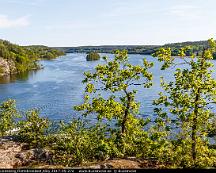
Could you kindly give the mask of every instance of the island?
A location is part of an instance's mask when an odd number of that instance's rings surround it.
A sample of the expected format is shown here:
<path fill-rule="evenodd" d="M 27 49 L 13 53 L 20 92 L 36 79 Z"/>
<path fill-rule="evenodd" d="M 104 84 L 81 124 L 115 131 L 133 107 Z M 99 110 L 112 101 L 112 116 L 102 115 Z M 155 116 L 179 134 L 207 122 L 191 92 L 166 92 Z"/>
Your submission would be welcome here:
<path fill-rule="evenodd" d="M 87 54 L 86 59 L 88 61 L 92 61 L 99 60 L 100 59 L 100 55 L 98 53 L 94 52 L 89 52 L 91 53 Z"/>

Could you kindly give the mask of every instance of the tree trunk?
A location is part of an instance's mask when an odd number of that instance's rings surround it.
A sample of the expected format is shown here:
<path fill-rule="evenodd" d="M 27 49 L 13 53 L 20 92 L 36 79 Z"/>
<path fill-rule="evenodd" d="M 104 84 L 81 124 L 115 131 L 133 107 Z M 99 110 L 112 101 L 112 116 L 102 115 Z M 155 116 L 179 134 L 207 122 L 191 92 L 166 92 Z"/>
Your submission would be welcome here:
<path fill-rule="evenodd" d="M 195 99 L 195 104 L 194 115 L 193 119 L 192 132 L 192 155 L 193 161 L 196 165 L 197 152 L 196 154 L 196 142 L 197 144 L 196 138 L 197 124 L 198 108 L 198 103 L 197 103 L 199 99 L 200 95 L 200 92 L 198 88 L 198 92 Z"/>
<path fill-rule="evenodd" d="M 121 135 L 124 135 L 126 131 L 126 124 L 128 117 L 130 106 L 131 98 L 129 94 L 129 92 L 128 94 L 125 90 L 125 92 L 127 96 L 127 104 L 124 114 L 121 127 L 122 127 L 121 133 L 123 134 Z"/>
<path fill-rule="evenodd" d="M 196 162 L 197 156 L 196 147 L 197 143 L 196 138 L 197 126 L 198 110 L 199 106 L 199 102 L 201 95 L 201 88 L 198 88 L 198 89 L 195 99 L 195 104 L 194 113 L 192 129 L 192 137 L 191 135 L 192 141 L 192 157 L 194 165 L 195 166 L 196 166 Z M 204 58 L 205 48 L 202 53 L 201 62 L 201 66 L 200 70 L 202 70 L 204 62 Z M 202 72 L 200 72 L 200 74 L 198 77 L 199 77 L 201 81 L 203 77 Z"/>

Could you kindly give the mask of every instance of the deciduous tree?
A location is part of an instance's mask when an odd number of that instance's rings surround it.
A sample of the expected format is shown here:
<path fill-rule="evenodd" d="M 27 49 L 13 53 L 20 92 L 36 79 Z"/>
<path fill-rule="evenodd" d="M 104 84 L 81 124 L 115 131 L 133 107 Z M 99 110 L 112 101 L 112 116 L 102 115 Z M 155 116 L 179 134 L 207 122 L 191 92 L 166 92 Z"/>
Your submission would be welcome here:
<path fill-rule="evenodd" d="M 204 166 L 213 166 L 215 162 L 215 156 L 214 150 L 209 149 L 208 130 L 212 120 L 215 116 L 210 106 L 216 102 L 216 80 L 212 77 L 212 73 L 211 69 L 214 65 L 211 61 L 213 58 L 212 54 L 215 50 L 216 46 L 215 40 L 211 39 L 209 41 L 209 46 L 203 49 L 201 56 L 196 57 L 193 55 L 189 57 L 185 57 L 186 48 L 181 49 L 179 56 L 183 57 L 183 62 L 188 67 L 182 68 L 177 68 L 174 75 L 175 79 L 176 80 L 166 83 L 163 79 L 161 84 L 164 90 L 164 93 L 160 92 L 160 97 L 154 103 L 159 106 L 155 110 L 158 116 L 156 119 L 158 129 L 162 129 L 167 132 L 162 134 L 164 139 L 171 135 L 172 148 L 169 152 L 173 152 L 173 159 L 175 165 L 191 167 Z M 162 69 L 166 69 L 177 65 L 171 55 L 170 49 L 163 49 L 163 48 L 154 54 L 160 61 L 164 62 Z"/>

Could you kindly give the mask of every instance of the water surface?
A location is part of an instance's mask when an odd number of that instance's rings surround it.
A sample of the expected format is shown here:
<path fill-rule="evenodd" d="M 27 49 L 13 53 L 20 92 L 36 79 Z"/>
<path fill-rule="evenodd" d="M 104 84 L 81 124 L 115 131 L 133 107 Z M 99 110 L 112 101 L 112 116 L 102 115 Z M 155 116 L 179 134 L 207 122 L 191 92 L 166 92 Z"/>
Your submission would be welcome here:
<path fill-rule="evenodd" d="M 39 62 L 45 67 L 43 69 L 5 78 L 0 80 L 0 102 L 7 100 L 9 98 L 17 100 L 17 107 L 21 110 L 27 110 L 33 108 L 39 108 L 42 116 L 46 116 L 53 120 L 66 119 L 79 115 L 79 113 L 73 110 L 73 106 L 82 103 L 84 87 L 82 83 L 84 71 L 92 71 L 98 63 L 103 63 L 103 60 L 95 61 L 85 61 L 86 54 L 81 54 L 76 53 L 72 54 L 68 54 L 57 59 L 53 60 L 46 60 Z M 140 111 L 142 116 L 149 116 L 153 115 L 153 110 L 152 101 L 158 97 L 158 92 L 161 91 L 160 84 L 160 76 L 163 76 L 167 79 L 172 79 L 172 73 L 175 69 L 171 69 L 167 71 L 160 71 L 160 64 L 156 59 L 149 55 L 139 55 L 135 54 L 133 55 L 129 55 L 129 61 L 133 64 L 141 64 L 144 57 L 149 61 L 154 62 L 154 67 L 150 70 L 153 74 L 154 78 L 153 83 L 153 87 L 146 89 L 138 86 L 137 100 L 141 102 L 141 107 Z M 100 55 L 106 55 L 113 58 L 113 54 L 102 54 Z M 181 61 L 179 58 L 175 61 Z"/>

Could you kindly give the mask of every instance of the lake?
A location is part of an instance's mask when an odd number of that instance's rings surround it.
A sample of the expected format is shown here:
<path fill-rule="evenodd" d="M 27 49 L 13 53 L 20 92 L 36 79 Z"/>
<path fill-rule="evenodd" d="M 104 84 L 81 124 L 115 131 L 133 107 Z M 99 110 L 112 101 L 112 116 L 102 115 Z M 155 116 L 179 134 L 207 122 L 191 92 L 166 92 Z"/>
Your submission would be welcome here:
<path fill-rule="evenodd" d="M 43 69 L 13 76 L 0 79 L 0 102 L 7 100 L 9 98 L 16 100 L 18 109 L 24 111 L 33 108 L 38 108 L 40 111 L 42 116 L 48 117 L 53 120 L 58 120 L 62 119 L 66 120 L 81 114 L 73 110 L 73 106 L 83 103 L 83 99 L 84 85 L 81 83 L 84 78 L 83 73 L 86 71 L 92 71 L 97 64 L 104 63 L 102 59 L 98 61 L 86 61 L 86 54 L 71 53 L 53 60 L 44 60 L 39 62 L 45 67 Z M 153 86 L 147 90 L 139 86 L 135 88 L 138 90 L 137 99 L 141 104 L 140 115 L 145 116 L 153 116 L 153 110 L 152 101 L 158 97 L 158 92 L 163 90 L 160 87 L 160 76 L 164 76 L 167 80 L 173 79 L 172 73 L 173 73 L 175 69 L 171 69 L 164 71 L 160 71 L 160 63 L 156 59 L 149 55 L 140 55 L 134 54 L 129 56 L 129 62 L 132 64 L 141 64 L 144 57 L 149 61 L 154 62 L 154 67 L 150 70 L 153 74 Z M 100 54 L 102 56 L 106 55 L 112 58 L 113 54 Z M 181 62 L 181 59 L 176 59 L 176 61 Z M 214 64 L 216 64 L 214 60 Z"/>

